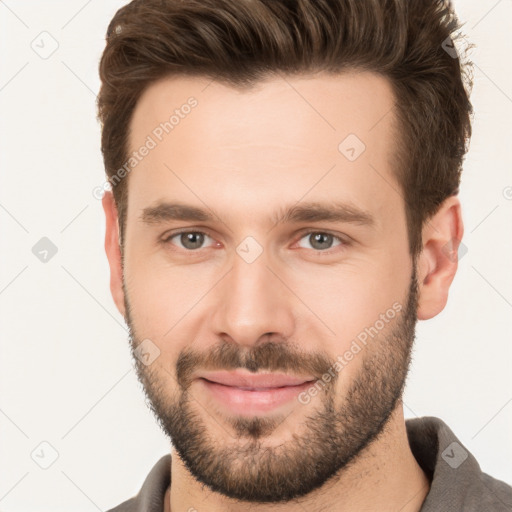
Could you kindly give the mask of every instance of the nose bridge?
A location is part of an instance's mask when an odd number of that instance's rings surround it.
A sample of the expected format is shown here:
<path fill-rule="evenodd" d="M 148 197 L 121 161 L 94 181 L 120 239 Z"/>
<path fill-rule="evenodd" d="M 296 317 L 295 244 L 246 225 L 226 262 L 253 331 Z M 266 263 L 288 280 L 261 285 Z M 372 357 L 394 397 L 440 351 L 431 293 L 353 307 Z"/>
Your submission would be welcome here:
<path fill-rule="evenodd" d="M 267 252 L 260 248 L 258 252 L 250 240 L 239 244 L 232 259 L 232 267 L 218 287 L 214 314 L 213 325 L 216 335 L 226 334 L 239 344 L 248 345 L 254 344 L 266 334 L 275 333 L 285 337 L 291 336 L 294 318 L 290 294 L 286 290 L 284 286 L 268 268 L 271 264 Z"/>

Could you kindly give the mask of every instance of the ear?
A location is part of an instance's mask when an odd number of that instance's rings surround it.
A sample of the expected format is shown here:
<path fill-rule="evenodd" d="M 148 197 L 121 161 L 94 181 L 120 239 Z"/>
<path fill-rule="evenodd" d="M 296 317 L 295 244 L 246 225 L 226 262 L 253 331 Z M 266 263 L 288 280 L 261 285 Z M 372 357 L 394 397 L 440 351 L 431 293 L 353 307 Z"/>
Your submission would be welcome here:
<path fill-rule="evenodd" d="M 123 285 L 122 264 L 121 253 L 119 241 L 119 225 L 117 209 L 113 195 L 111 191 L 106 191 L 102 199 L 103 208 L 105 213 L 106 219 L 105 249 L 110 268 L 110 288 L 113 299 L 120 313 L 125 317 L 124 293 L 122 283 Z"/>
<path fill-rule="evenodd" d="M 418 274 L 419 296 L 417 316 L 419 320 L 429 319 L 440 313 L 444 308 L 447 302 L 449 288 L 454 278 L 458 265 L 458 251 L 464 232 L 460 203 L 459 199 L 455 196 L 451 196 L 443 202 L 438 210 L 424 226 L 422 235 L 423 239 L 423 248 L 418 258 Z"/>

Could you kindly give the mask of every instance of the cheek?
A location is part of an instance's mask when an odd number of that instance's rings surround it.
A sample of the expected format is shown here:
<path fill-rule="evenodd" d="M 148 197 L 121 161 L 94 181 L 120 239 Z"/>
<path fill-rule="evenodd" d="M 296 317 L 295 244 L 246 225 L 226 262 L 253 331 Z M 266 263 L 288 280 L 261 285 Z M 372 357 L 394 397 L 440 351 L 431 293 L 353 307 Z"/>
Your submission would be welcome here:
<path fill-rule="evenodd" d="M 368 358 L 371 351 L 380 350 L 384 342 L 384 337 L 389 335 L 396 325 L 400 315 L 398 311 L 406 309 L 404 302 L 408 285 L 408 277 L 406 265 L 402 266 L 399 274 L 391 256 L 381 255 L 369 262 L 327 269 L 323 268 L 300 278 L 289 275 L 287 279 L 293 280 L 290 286 L 308 307 L 306 311 L 301 303 L 298 307 L 304 310 L 297 328 L 297 337 L 306 343 L 311 351 L 324 350 L 333 362 L 332 372 L 339 375 L 337 387 L 341 390 L 345 390 L 360 372 L 364 360 Z"/>
<path fill-rule="evenodd" d="M 316 267 L 310 266 L 308 271 L 302 271 L 299 276 L 296 268 L 292 274 L 289 270 L 284 278 L 301 302 L 295 305 L 305 313 L 301 316 L 309 325 L 314 327 L 320 339 L 332 339 L 339 351 L 363 330 L 376 322 L 381 314 L 385 313 L 394 303 L 403 301 L 408 285 L 408 270 L 404 264 L 398 271 L 392 257 L 384 255 L 374 255 L 370 258 L 351 261 L 334 267 Z"/>
<path fill-rule="evenodd" d="M 180 352 L 194 340 L 199 339 L 197 332 L 204 326 L 204 322 L 208 317 L 204 312 L 206 294 L 219 278 L 215 269 L 190 265 L 174 266 L 167 263 L 155 263 L 156 258 L 144 257 L 126 258 L 125 271 L 126 283 L 131 309 L 131 316 L 137 338 L 141 340 L 148 338 L 157 345 L 166 361 L 176 360 Z"/>

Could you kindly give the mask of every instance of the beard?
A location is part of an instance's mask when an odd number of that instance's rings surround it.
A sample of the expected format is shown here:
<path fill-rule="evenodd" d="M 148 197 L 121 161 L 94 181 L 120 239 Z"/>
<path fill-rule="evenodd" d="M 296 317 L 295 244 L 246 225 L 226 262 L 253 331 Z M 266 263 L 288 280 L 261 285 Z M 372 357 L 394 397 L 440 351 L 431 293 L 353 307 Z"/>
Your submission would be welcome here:
<path fill-rule="evenodd" d="M 363 358 L 357 373 L 350 381 L 345 382 L 346 392 L 342 395 L 336 394 L 336 384 L 340 376 L 339 371 L 312 401 L 316 407 L 299 424 L 289 426 L 290 438 L 276 447 L 264 443 L 287 418 L 271 416 L 224 416 L 217 423 L 229 433 L 234 441 L 228 443 L 214 434 L 212 427 L 208 428 L 204 415 L 209 413 L 191 393 L 192 375 L 197 370 L 234 370 L 243 368 L 252 372 L 263 370 L 321 376 L 334 367 L 334 361 L 323 352 L 304 353 L 287 343 L 268 342 L 245 349 L 234 343 L 217 344 L 209 351 L 201 354 L 188 348 L 180 351 L 174 375 L 157 360 L 147 367 L 135 355 L 135 349 L 141 341 L 135 334 L 127 292 L 123 281 L 127 324 L 129 328 L 131 348 L 138 378 L 142 384 L 147 401 L 163 431 L 169 438 L 190 474 L 213 491 L 233 499 L 254 503 L 282 503 L 305 496 L 340 474 L 356 461 L 359 454 L 383 432 L 403 392 L 409 368 L 417 318 L 418 290 L 416 267 L 414 263 L 406 304 L 390 329 L 375 336 L 358 356 Z"/>

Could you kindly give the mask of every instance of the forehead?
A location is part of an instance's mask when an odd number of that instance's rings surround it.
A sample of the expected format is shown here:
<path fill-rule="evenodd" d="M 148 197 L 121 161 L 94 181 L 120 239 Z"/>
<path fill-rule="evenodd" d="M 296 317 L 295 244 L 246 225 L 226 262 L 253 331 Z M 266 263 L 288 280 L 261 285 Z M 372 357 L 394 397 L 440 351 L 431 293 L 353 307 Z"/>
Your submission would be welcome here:
<path fill-rule="evenodd" d="M 278 142 L 305 142 L 298 137 L 304 134 L 304 124 L 309 123 L 311 128 L 341 138 L 346 131 L 351 129 L 363 138 L 369 138 L 367 133 L 378 124 L 394 105 L 394 97 L 390 82 L 386 77 L 367 71 L 348 71 L 333 75 L 325 74 L 289 76 L 283 75 L 257 82 L 252 88 L 238 89 L 204 77 L 172 77 L 162 79 L 150 85 L 139 98 L 131 121 L 132 135 L 130 140 L 133 144 L 139 136 L 150 133 L 161 123 L 168 122 L 174 112 L 179 118 L 171 121 L 174 130 L 181 123 L 179 132 L 184 136 L 190 135 L 190 131 L 196 132 L 196 136 L 223 144 L 229 142 Z M 381 128 L 389 128 L 390 116 Z M 192 108 L 187 107 L 193 100 L 198 104 Z M 180 123 L 188 116 L 192 121 Z"/>
<path fill-rule="evenodd" d="M 346 72 L 336 75 L 319 74 L 311 76 L 283 76 L 264 80 L 251 89 L 240 90 L 203 77 L 175 77 L 162 79 L 148 87 L 138 101 L 130 125 L 130 154 L 139 153 L 128 179 L 130 209 L 141 210 L 157 200 L 185 197 L 190 204 L 210 203 L 254 211 L 264 198 L 266 204 L 298 201 L 307 196 L 310 201 L 347 199 L 367 210 L 383 208 L 390 199 L 396 203 L 398 186 L 392 168 L 395 147 L 394 112 L 394 96 L 389 82 L 385 77 L 369 72 Z M 143 146 L 150 148 L 141 159 L 140 154 Z"/>

